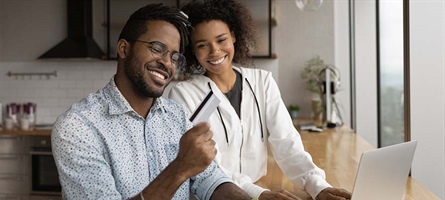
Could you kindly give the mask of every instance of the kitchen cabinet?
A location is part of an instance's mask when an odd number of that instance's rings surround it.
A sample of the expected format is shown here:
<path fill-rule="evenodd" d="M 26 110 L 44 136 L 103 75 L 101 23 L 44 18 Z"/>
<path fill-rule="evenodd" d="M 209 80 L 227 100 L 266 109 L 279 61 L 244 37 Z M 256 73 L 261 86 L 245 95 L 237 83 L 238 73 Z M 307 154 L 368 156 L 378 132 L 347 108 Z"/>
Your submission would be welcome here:
<path fill-rule="evenodd" d="M 29 200 L 29 197 L 25 195 L 13 194 L 0 194 L 0 200 Z"/>
<path fill-rule="evenodd" d="M 27 199 L 29 194 L 30 182 L 30 161 L 28 143 L 28 136 L 16 135 L 0 134 L 0 199 L 8 199 L 12 198 L 19 199 Z"/>
<path fill-rule="evenodd" d="M 120 0 L 107 0 L 105 7 L 107 7 L 105 13 L 109 13 L 102 24 L 106 30 L 106 39 L 107 43 L 105 49 L 104 47 L 108 59 L 116 59 L 116 46 L 119 35 L 127 20 L 132 13 L 139 8 L 150 3 L 162 3 L 165 5 L 178 7 L 187 1 L 181 0 L 134 0 L 130 1 Z M 254 58 L 270 58 L 274 57 L 272 53 L 272 45 L 271 26 L 272 28 L 271 9 L 272 4 L 271 0 L 239 0 L 251 10 L 252 16 L 257 25 L 258 44 L 256 49 L 252 49 L 252 54 Z"/>
<path fill-rule="evenodd" d="M 29 197 L 29 200 L 62 200 L 62 197 L 60 196 L 49 196 L 37 195 L 33 195 Z"/>

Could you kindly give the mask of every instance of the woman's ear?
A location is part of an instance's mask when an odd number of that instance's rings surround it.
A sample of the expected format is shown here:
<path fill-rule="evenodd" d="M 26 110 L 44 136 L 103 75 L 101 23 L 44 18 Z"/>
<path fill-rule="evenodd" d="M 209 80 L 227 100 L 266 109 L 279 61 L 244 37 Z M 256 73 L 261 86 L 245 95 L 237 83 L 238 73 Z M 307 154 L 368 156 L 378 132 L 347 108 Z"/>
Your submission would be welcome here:
<path fill-rule="evenodd" d="M 236 38 L 234 33 L 235 32 L 231 31 L 231 36 L 234 44 L 236 42 Z"/>
<path fill-rule="evenodd" d="M 120 39 L 117 44 L 117 53 L 119 57 L 119 58 L 123 59 L 126 58 L 130 49 L 130 45 L 131 46 L 129 42 L 124 39 Z"/>

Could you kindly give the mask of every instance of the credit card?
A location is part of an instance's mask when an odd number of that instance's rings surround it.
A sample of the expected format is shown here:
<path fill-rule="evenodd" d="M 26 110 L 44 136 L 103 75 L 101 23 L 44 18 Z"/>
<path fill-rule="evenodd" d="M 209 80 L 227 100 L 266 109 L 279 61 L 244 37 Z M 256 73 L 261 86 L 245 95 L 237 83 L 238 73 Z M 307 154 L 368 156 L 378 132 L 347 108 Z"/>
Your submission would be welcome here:
<path fill-rule="evenodd" d="M 193 113 L 189 120 L 196 124 L 197 124 L 204 121 L 208 121 L 208 120 L 210 116 L 214 111 L 220 103 L 220 99 L 212 92 L 214 91 L 210 91 L 203 100 Z"/>

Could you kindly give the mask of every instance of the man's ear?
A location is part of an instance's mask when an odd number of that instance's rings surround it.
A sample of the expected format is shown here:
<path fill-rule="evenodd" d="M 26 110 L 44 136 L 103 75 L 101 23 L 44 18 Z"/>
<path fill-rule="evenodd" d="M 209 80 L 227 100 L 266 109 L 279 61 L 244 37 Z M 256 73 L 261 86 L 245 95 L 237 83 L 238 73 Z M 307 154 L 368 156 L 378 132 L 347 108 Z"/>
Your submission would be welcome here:
<path fill-rule="evenodd" d="M 130 50 L 131 45 L 130 44 L 129 42 L 124 39 L 120 39 L 117 44 L 117 53 L 119 57 L 119 58 L 123 59 L 126 58 Z"/>

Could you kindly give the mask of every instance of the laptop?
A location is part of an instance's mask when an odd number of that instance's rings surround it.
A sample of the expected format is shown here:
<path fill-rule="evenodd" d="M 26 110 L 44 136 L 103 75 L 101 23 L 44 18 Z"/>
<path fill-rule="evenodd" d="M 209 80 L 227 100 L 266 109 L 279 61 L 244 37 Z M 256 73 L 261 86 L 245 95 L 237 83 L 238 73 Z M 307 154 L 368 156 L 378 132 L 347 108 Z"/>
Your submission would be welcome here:
<path fill-rule="evenodd" d="M 407 180 L 411 166 L 415 150 L 417 145 L 417 141 L 410 141 L 365 152 L 361 156 L 356 178 L 352 194 L 352 200 L 401 200 L 404 196 Z"/>

